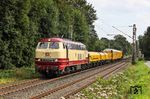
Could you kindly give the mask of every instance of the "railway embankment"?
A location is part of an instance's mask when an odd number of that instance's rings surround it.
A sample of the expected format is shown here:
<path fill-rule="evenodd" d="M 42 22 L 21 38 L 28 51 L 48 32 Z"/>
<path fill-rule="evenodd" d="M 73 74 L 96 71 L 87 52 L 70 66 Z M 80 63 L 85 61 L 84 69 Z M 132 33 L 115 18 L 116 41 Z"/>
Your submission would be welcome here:
<path fill-rule="evenodd" d="M 10 83 L 14 83 L 15 81 L 15 83 L 23 80 L 27 80 L 35 78 L 38 78 L 39 76 L 40 75 L 36 73 L 34 68 L 28 68 L 22 67 L 24 68 L 16 68 L 9 70 L 0 70 L 0 86 L 4 84 Z"/>
<path fill-rule="evenodd" d="M 118 73 L 114 75 L 107 79 L 98 78 L 96 82 L 90 86 L 78 93 L 71 97 L 76 98 L 90 99 L 94 98 L 111 99 L 118 99 L 116 98 L 123 99 L 149 99 L 150 95 L 150 68 L 147 67 L 144 63 L 144 61 L 139 61 L 136 65 L 132 65 L 125 69 L 125 70 Z"/>

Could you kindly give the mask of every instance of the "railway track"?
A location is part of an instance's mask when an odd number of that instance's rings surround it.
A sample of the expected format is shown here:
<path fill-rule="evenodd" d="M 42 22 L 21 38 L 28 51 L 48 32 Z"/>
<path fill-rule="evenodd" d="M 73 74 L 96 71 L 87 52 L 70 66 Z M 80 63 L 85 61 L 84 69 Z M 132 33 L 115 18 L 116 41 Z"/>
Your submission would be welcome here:
<path fill-rule="evenodd" d="M 24 81 L 18 84 L 13 84 L 6 86 L 0 87 L 0 96 L 4 96 L 5 95 L 14 93 L 20 91 L 25 90 L 29 88 L 30 88 L 44 84 L 49 83 L 51 83 L 60 79 L 61 79 L 75 75 L 82 73 L 83 72 L 76 72 L 78 73 L 74 73 L 69 75 L 56 78 L 48 80 L 35 79 L 27 81 Z M 85 72 L 90 71 L 88 70 L 84 70 L 86 71 L 82 71 Z M 96 68 L 93 68 L 89 70 L 95 69 Z"/>
<path fill-rule="evenodd" d="M 71 98 L 69 97 L 72 96 L 80 91 L 85 88 L 89 86 L 93 83 L 96 82 L 96 79 L 90 82 L 85 85 L 84 85 L 81 87 L 77 89 L 66 94 L 61 97 L 65 97 L 63 98 L 67 99 Z M 113 71 L 104 75 L 102 75 L 103 79 L 105 79 L 109 77 L 110 77 L 110 75 L 114 74 L 119 71 L 123 68 L 124 68 L 124 65 L 120 67 L 118 67 Z M 127 65 L 126 63 L 125 67 Z"/>
<path fill-rule="evenodd" d="M 43 80 L 37 79 L 25 82 L 22 82 L 18 84 L 11 84 L 13 85 L 5 86 L 0 88 L 0 96 L 4 96 L 5 95 L 14 93 L 20 91 L 24 90 L 37 86 L 48 83 L 55 81 L 64 77 L 60 77 L 58 78 L 47 80 Z"/>
<path fill-rule="evenodd" d="M 77 79 L 73 81 L 66 83 L 53 89 L 51 89 L 45 92 L 41 93 L 38 95 L 31 97 L 29 98 L 32 99 L 40 99 L 47 96 L 50 96 L 46 98 L 49 99 L 57 99 L 61 97 L 61 96 L 65 96 L 63 97 L 67 98 L 71 95 L 86 87 L 95 82 L 97 77 L 100 75 L 104 78 L 105 77 L 106 77 L 111 74 L 114 73 L 122 68 L 127 65 L 124 61 L 123 63 L 122 63 L 118 65 L 118 64 L 111 67 L 104 68 L 103 70 L 100 70 L 91 74 L 88 75 L 82 78 Z M 77 89 L 72 86 L 77 86 L 75 85 L 80 85 L 79 89 L 78 87 Z M 71 90 L 66 90 L 68 89 L 73 89 Z"/>
<path fill-rule="evenodd" d="M 32 79 L 34 80 L 23 81 L 19 83 L 7 85 L 0 87 L 0 96 L 9 94 L 10 93 L 16 92 L 24 89 L 22 87 L 31 85 L 32 84 L 42 82 L 42 79 Z"/>
<path fill-rule="evenodd" d="M 39 86 L 43 86 L 45 85 L 46 87 L 46 84 L 54 84 L 62 80 L 68 79 L 74 76 L 84 73 L 88 72 L 94 70 L 92 71 L 99 69 L 97 68 L 101 69 L 105 69 L 107 66 L 107 68 L 111 68 L 111 66 L 108 66 L 111 64 L 107 64 L 109 65 L 105 65 L 100 67 L 93 68 L 79 72 L 74 73 L 69 75 L 65 75 L 60 77 L 48 80 L 44 80 L 36 79 L 30 81 L 19 83 L 21 84 L 15 84 L 7 86 L 0 87 L 0 97 L 4 98 L 10 95 L 10 97 L 14 97 L 13 96 L 13 94 L 16 94 L 23 91 L 27 92 L 30 88 L 30 90 L 31 91 L 32 91 L 31 89 L 35 89 L 34 88 Z M 115 65 L 122 63 L 120 62 L 116 63 L 112 64 Z M 30 96 L 34 96 L 32 95 L 28 95 L 32 98 L 35 98 Z M 20 99 L 18 95 L 18 97 L 16 96 L 17 98 L 15 99 Z M 41 91 L 43 92 L 42 89 Z M 54 88 L 56 88 L 55 86 Z M 12 93 L 12 96 L 11 95 Z"/>
<path fill-rule="evenodd" d="M 26 82 L 26 80 L 16 83 L 14 83 L 6 85 L 0 86 L 0 91 L 7 88 L 13 87 L 27 83 L 33 82 L 38 80 L 40 79 L 33 79 L 31 80 L 27 80 Z"/>

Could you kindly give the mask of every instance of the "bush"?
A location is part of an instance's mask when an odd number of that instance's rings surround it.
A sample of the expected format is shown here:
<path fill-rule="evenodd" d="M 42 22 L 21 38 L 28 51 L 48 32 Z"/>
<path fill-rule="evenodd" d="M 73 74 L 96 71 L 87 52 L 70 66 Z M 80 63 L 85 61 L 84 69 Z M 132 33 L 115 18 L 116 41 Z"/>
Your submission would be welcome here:
<path fill-rule="evenodd" d="M 0 73 L 0 82 L 4 83 L 2 82 L 6 81 L 7 82 L 12 82 L 18 80 L 29 79 L 38 78 L 39 76 L 39 74 L 35 72 L 35 69 L 33 68 L 21 67 L 23 68 L 17 68 L 10 70 L 1 70 Z"/>

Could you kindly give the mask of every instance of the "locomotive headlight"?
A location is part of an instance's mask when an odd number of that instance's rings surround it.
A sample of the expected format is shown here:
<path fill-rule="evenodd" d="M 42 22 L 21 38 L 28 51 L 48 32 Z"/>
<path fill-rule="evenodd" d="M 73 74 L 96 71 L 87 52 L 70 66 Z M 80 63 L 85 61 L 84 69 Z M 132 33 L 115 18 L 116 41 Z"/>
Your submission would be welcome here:
<path fill-rule="evenodd" d="M 39 58 L 35 58 L 35 61 L 40 61 L 40 59 Z"/>
<path fill-rule="evenodd" d="M 55 59 L 54 62 L 57 62 L 58 60 L 59 59 Z"/>

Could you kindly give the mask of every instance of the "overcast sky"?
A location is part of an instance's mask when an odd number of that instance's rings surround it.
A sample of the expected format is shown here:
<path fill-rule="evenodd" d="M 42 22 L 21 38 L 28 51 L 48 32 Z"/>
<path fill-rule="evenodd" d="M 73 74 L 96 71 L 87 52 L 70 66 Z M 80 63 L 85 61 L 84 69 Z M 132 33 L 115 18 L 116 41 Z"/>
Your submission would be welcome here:
<path fill-rule="evenodd" d="M 102 37 L 106 37 L 112 40 L 113 36 L 109 36 L 106 34 L 123 34 L 112 28 L 112 26 L 114 26 L 131 36 L 132 36 L 132 28 L 127 26 L 135 24 L 137 25 L 137 35 L 143 35 L 144 31 L 146 30 L 149 25 L 150 27 L 150 0 L 87 0 L 88 2 L 92 4 L 97 12 L 97 15 L 98 19 L 95 23 L 97 33 L 100 39 Z M 132 41 L 131 39 L 124 35 L 130 42 Z"/>

